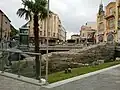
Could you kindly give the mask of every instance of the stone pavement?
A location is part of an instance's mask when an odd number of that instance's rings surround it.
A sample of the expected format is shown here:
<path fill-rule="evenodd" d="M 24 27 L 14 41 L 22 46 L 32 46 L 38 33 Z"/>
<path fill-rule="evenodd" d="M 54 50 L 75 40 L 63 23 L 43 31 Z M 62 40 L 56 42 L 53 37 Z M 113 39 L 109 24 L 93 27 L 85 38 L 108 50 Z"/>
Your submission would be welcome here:
<path fill-rule="evenodd" d="M 43 86 L 35 85 L 28 83 L 27 83 L 13 79 L 5 77 L 0 75 L 0 90 L 120 90 L 120 64 L 118 67 L 110 69 L 111 70 L 104 71 L 97 74 L 92 75 L 84 78 L 79 79 L 75 81 L 69 82 L 62 85 L 63 84 L 55 86 L 51 84 L 47 86 Z"/>

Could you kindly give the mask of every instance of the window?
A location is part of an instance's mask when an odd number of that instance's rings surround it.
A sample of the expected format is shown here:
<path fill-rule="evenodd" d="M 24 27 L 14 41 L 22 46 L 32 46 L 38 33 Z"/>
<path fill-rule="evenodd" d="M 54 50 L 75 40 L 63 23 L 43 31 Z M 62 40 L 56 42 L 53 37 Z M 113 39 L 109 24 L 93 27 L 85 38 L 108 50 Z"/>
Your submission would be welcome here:
<path fill-rule="evenodd" d="M 7 24 L 7 20 L 5 23 Z"/>
<path fill-rule="evenodd" d="M 103 16 L 99 18 L 99 21 L 103 21 Z"/>
<path fill-rule="evenodd" d="M 84 32 L 82 36 L 84 37 Z"/>
<path fill-rule="evenodd" d="M 48 36 L 50 36 L 50 32 L 48 32 Z"/>
<path fill-rule="evenodd" d="M 41 26 L 43 25 L 41 21 L 40 25 L 40 29 L 44 28 Z"/>
<path fill-rule="evenodd" d="M 55 37 L 55 33 L 53 33 L 53 37 Z"/>
<path fill-rule="evenodd" d="M 44 31 L 44 36 L 46 36 L 46 31 Z"/>
<path fill-rule="evenodd" d="M 40 31 L 40 35 L 42 36 L 42 31 Z"/>
<path fill-rule="evenodd" d="M 109 10 L 109 14 L 112 15 L 114 11 L 114 8 L 110 8 Z"/>
<path fill-rule="evenodd" d="M 118 24 L 118 28 L 120 28 L 120 19 L 119 17 Z"/>
<path fill-rule="evenodd" d="M 119 15 L 120 13 L 120 6 L 118 9 Z"/>
<path fill-rule="evenodd" d="M 115 28 L 115 20 L 114 19 L 110 19 L 108 22 L 108 26 L 110 30 L 116 29 Z"/>
<path fill-rule="evenodd" d="M 44 30 L 46 30 L 47 24 L 47 22 L 45 18 L 44 25 Z"/>
<path fill-rule="evenodd" d="M 104 31 L 104 24 L 102 23 L 100 24 L 99 25 L 99 31 Z"/>

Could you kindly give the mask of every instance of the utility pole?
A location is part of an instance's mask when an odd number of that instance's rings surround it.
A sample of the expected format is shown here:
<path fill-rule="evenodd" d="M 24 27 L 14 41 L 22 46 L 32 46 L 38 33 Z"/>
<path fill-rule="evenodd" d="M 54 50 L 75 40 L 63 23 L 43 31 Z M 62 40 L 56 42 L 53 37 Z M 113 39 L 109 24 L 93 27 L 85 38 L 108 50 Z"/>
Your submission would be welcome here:
<path fill-rule="evenodd" d="M 50 0 L 48 0 L 47 13 L 47 47 L 46 51 L 47 55 L 46 66 L 46 84 L 48 84 L 48 47 L 49 43 L 48 40 L 49 38 L 48 37 L 49 25 L 49 13 L 50 9 L 49 11 L 50 4 Z"/>

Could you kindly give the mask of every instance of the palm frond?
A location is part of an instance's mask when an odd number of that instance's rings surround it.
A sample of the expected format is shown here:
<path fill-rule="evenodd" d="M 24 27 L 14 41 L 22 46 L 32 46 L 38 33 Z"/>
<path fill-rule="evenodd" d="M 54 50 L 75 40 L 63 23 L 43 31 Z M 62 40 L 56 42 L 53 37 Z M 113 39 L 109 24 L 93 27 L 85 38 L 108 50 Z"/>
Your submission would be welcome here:
<path fill-rule="evenodd" d="M 46 7 L 47 3 L 47 0 L 35 0 L 35 4 L 37 4 L 41 6 Z"/>
<path fill-rule="evenodd" d="M 44 10 L 40 12 L 40 19 L 42 20 L 46 18 L 47 18 L 47 10 Z"/>
<path fill-rule="evenodd" d="M 27 6 L 27 9 L 32 9 L 34 5 L 34 2 L 32 1 L 26 0 L 22 0 L 23 3 L 22 3 L 26 9 Z"/>
<path fill-rule="evenodd" d="M 28 10 L 25 14 L 25 19 L 27 20 L 31 20 L 31 14 Z"/>
<path fill-rule="evenodd" d="M 30 15 L 31 12 L 30 11 L 25 9 L 26 8 L 22 8 L 18 9 L 17 13 L 16 13 L 20 18 L 24 16 L 25 16 L 25 19 L 28 20 L 31 18 L 31 13 Z"/>
<path fill-rule="evenodd" d="M 47 18 L 47 13 L 48 15 L 47 10 L 48 9 L 46 9 L 42 11 L 40 15 L 40 19 L 42 20 Z M 53 13 L 52 11 L 49 11 L 49 17 L 51 17 Z"/>
<path fill-rule="evenodd" d="M 24 16 L 24 14 L 28 11 L 24 8 L 20 8 L 20 10 L 19 8 L 16 14 L 20 17 L 20 18 Z"/>

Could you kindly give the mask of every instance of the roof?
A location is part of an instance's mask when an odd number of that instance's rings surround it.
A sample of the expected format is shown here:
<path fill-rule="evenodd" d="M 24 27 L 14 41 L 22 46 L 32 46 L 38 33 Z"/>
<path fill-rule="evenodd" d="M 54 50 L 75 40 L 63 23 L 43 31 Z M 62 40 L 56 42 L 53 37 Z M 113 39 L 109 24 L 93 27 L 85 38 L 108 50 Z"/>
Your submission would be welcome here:
<path fill-rule="evenodd" d="M 11 24 L 10 25 L 11 28 L 16 30 L 14 26 Z"/>
<path fill-rule="evenodd" d="M 77 34 L 73 34 L 75 35 L 71 35 L 74 36 L 81 36 Z"/>
<path fill-rule="evenodd" d="M 29 20 L 28 22 L 24 24 L 24 25 L 19 28 L 21 29 L 29 29 Z"/>
<path fill-rule="evenodd" d="M 4 12 L 0 9 L 0 12 L 4 14 L 4 16 L 10 21 L 8 22 L 12 22 L 10 20 Z"/>
<path fill-rule="evenodd" d="M 107 7 L 112 4 L 116 4 L 116 2 L 111 2 L 105 7 Z"/>

